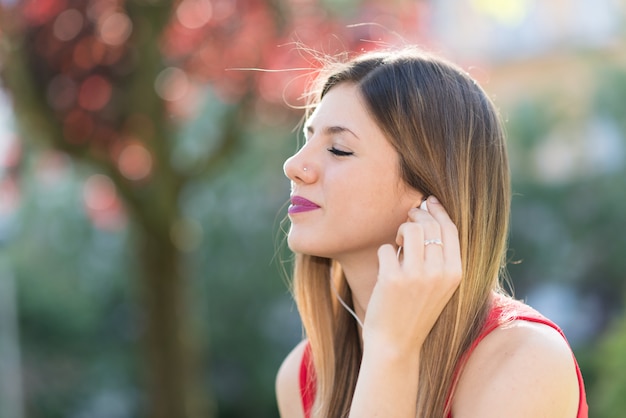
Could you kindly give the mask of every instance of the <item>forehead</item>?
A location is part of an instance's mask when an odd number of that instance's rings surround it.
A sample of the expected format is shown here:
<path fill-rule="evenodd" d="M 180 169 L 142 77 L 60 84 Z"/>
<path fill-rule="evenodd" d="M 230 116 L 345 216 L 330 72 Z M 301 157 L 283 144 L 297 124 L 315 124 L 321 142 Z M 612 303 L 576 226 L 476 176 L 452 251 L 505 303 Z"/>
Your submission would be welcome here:
<path fill-rule="evenodd" d="M 332 126 L 345 126 L 351 128 L 363 127 L 358 130 L 363 131 L 374 128 L 378 130 L 374 121 L 367 109 L 357 86 L 350 83 L 342 83 L 331 88 L 322 99 L 313 112 L 308 118 L 304 125 L 304 132 L 313 131 Z"/>

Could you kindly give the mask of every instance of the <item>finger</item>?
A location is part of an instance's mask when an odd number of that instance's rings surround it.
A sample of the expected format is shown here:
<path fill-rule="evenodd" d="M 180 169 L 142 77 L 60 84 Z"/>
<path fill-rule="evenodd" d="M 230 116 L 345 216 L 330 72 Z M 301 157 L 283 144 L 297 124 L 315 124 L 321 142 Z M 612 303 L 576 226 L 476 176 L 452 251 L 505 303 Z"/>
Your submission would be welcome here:
<path fill-rule="evenodd" d="M 411 221 L 401 225 L 398 232 L 404 242 L 402 266 L 403 270 L 416 273 L 423 270 L 425 259 L 425 249 L 424 245 L 425 227 L 424 223 Z M 431 217 L 431 222 L 434 223 L 434 222 Z"/>
<path fill-rule="evenodd" d="M 410 210 L 408 216 L 410 221 L 419 224 L 423 227 L 424 231 L 424 235 L 425 239 L 441 239 L 441 228 L 438 221 L 426 210 L 421 208 L 414 208 Z"/>
<path fill-rule="evenodd" d="M 402 224 L 398 230 L 398 233 L 404 245 L 403 252 L 403 259 L 401 264 L 404 271 L 419 274 L 435 269 L 443 264 L 443 254 L 441 249 L 430 249 L 425 245 L 426 239 L 432 236 L 438 240 L 441 235 L 439 225 L 431 216 L 424 212 L 423 215 L 411 217 L 416 220 Z"/>
<path fill-rule="evenodd" d="M 450 218 L 446 210 L 434 196 L 430 196 L 427 200 L 427 205 L 430 215 L 439 223 L 441 240 L 443 243 L 442 249 L 445 262 L 450 266 L 456 268 L 461 268 L 460 251 L 460 245 L 457 227 Z M 436 245 L 431 245 L 428 247 L 433 247 Z"/>
<path fill-rule="evenodd" d="M 387 277 L 397 270 L 399 267 L 399 263 L 396 257 L 396 251 L 394 247 L 390 244 L 385 244 L 378 248 L 379 270 L 379 278 L 383 277 Z"/>
<path fill-rule="evenodd" d="M 422 269 L 423 273 L 428 274 L 441 270 L 444 264 L 441 228 L 439 224 L 430 214 L 420 211 L 421 213 L 419 222 L 422 227 L 424 232 L 421 240 L 415 240 L 415 247 L 421 246 L 423 255 L 422 264 Z"/>

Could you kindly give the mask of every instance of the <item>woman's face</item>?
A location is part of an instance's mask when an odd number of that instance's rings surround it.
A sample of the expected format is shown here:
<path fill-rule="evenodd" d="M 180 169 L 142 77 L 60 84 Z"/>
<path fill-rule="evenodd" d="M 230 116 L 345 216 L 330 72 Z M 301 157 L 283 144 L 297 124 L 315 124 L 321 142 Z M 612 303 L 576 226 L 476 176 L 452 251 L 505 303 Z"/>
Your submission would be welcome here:
<path fill-rule="evenodd" d="M 292 183 L 291 204 L 289 211 L 291 226 L 288 237 L 289 246 L 295 252 L 337 259 L 348 256 L 371 253 L 384 243 L 394 243 L 399 225 L 406 221 L 409 208 L 419 206 L 423 194 L 406 186 L 399 176 L 398 155 L 367 111 L 356 86 L 344 83 L 333 87 L 324 97 L 305 125 L 306 142 L 302 148 L 285 162 L 283 170 Z"/>

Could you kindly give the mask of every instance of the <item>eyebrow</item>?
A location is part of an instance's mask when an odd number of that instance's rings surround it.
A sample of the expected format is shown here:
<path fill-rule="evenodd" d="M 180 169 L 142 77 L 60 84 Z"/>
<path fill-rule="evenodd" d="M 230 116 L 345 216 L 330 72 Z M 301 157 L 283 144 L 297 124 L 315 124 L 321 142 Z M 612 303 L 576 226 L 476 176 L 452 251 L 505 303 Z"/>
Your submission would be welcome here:
<path fill-rule="evenodd" d="M 332 125 L 334 126 L 328 126 L 323 129 L 323 133 L 326 135 L 330 135 L 344 133 L 346 132 L 358 139 L 360 139 L 353 131 L 346 127 L 337 125 Z M 314 134 L 315 130 L 311 125 L 307 125 L 309 126 L 306 126 L 306 131 L 310 134 Z"/>

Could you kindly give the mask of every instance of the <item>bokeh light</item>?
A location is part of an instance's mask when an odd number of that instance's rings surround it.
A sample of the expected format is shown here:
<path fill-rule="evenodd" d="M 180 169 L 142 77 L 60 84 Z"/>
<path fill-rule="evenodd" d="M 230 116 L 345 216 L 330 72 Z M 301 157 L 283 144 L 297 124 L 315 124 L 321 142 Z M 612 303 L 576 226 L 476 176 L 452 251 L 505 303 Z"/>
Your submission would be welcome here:
<path fill-rule="evenodd" d="M 55 20 L 53 27 L 53 33 L 60 41 L 69 41 L 75 38 L 80 32 L 83 27 L 84 19 L 80 11 L 73 9 L 69 9 L 59 14 Z"/>
<path fill-rule="evenodd" d="M 175 67 L 168 67 L 162 71 L 157 77 L 155 81 L 155 89 L 158 95 L 163 99 L 169 101 L 174 101 L 182 99 L 186 95 L 189 88 L 189 80 L 186 72 L 185 71 Z"/>
<path fill-rule="evenodd" d="M 79 105 L 84 109 L 92 111 L 98 111 L 108 104 L 112 93 L 112 87 L 110 81 L 99 75 L 94 75 L 87 78 L 82 84 L 79 91 L 78 100 Z"/>
<path fill-rule="evenodd" d="M 117 192 L 114 184 L 110 178 L 101 174 L 96 174 L 89 177 L 85 182 L 83 189 L 83 197 L 86 207 L 91 210 L 100 211 L 106 210 L 114 206 L 117 199 Z"/>
<path fill-rule="evenodd" d="M 530 0 L 472 0 L 474 7 L 478 10 L 488 15 L 494 19 L 499 23 L 506 26 L 513 27 L 517 26 L 522 23 L 528 14 L 531 6 Z"/>
<path fill-rule="evenodd" d="M 117 190 L 112 180 L 107 176 L 100 174 L 93 174 L 85 182 L 83 188 L 83 199 L 87 215 L 95 227 L 105 230 L 118 230 L 124 227 L 127 221 Z"/>
<path fill-rule="evenodd" d="M 66 7 L 65 1 L 53 0 L 26 0 L 22 10 L 23 16 L 27 22 L 33 25 L 40 25 L 45 23 L 52 19 L 62 10 Z"/>
<path fill-rule="evenodd" d="M 208 0 L 183 0 L 176 9 L 176 15 L 181 25 L 189 29 L 196 29 L 201 27 L 208 23 L 212 19 L 213 10 L 211 2 Z"/>
<path fill-rule="evenodd" d="M 118 167 L 123 176 L 130 180 L 136 181 L 144 179 L 148 177 L 152 171 L 153 161 L 151 154 L 141 143 L 131 143 L 123 148 L 120 153 L 118 159 Z"/>
<path fill-rule="evenodd" d="M 131 21 L 127 15 L 123 13 L 113 13 L 100 17 L 98 20 L 99 35 L 103 42 L 109 45 L 116 46 L 123 44 L 131 36 L 133 26 Z"/>
<path fill-rule="evenodd" d="M 73 57 L 75 64 L 79 67 L 85 70 L 90 70 L 99 64 L 100 64 L 106 53 L 105 45 L 100 42 L 93 36 L 86 36 L 79 41 L 74 48 Z"/>

